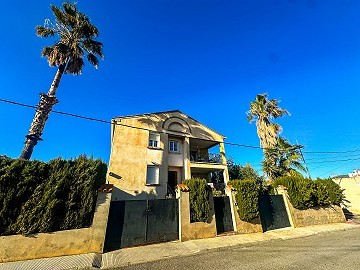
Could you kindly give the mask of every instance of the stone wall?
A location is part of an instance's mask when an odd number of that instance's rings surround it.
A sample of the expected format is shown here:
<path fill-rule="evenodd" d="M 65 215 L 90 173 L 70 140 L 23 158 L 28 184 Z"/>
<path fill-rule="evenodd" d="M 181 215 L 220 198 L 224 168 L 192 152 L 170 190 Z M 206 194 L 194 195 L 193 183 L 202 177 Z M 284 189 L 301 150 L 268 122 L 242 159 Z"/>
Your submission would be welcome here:
<path fill-rule="evenodd" d="M 316 207 L 305 210 L 300 210 L 293 207 L 289 200 L 288 195 L 286 189 L 278 188 L 277 190 L 279 194 L 283 195 L 284 200 L 287 211 L 289 216 L 290 222 L 293 227 L 304 227 L 308 226 L 325 224 L 334 223 L 340 223 L 346 221 L 344 214 L 340 206 L 333 205 L 326 207 Z"/>
<path fill-rule="evenodd" d="M 61 256 L 80 254 L 91 253 L 102 253 L 105 237 L 109 210 L 111 198 L 111 194 L 103 191 L 99 191 L 92 226 L 88 228 L 60 231 L 49 233 L 41 233 L 30 236 L 15 235 L 9 236 L 0 236 L 0 262 L 9 262 L 13 261 L 34 259 Z"/>
<path fill-rule="evenodd" d="M 189 240 L 216 237 L 217 233 L 213 199 L 211 192 L 210 195 L 209 201 L 210 205 L 210 215 L 209 222 L 190 222 L 190 214 L 189 191 L 182 191 L 179 187 L 177 190 L 177 196 L 179 199 L 179 237 L 180 241 L 185 241 Z"/>

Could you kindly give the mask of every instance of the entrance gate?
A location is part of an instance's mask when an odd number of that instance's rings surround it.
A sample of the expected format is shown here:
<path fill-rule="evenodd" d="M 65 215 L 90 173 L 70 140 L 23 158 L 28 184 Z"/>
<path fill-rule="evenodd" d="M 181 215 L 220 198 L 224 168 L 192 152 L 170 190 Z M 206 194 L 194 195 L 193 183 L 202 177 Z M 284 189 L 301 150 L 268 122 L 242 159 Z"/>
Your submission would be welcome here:
<path fill-rule="evenodd" d="M 218 197 L 214 197 L 214 203 L 215 213 L 216 223 L 217 233 L 220 234 L 225 232 L 229 232 L 234 230 L 233 226 L 231 210 L 230 201 L 228 196 L 222 196 Z"/>
<path fill-rule="evenodd" d="M 282 228 L 289 227 L 291 226 L 282 195 L 261 195 L 259 198 L 259 207 L 260 217 L 263 229 L 264 232 L 270 230 Z"/>
<path fill-rule="evenodd" d="M 176 240 L 179 238 L 178 227 L 178 201 L 174 199 L 163 199 L 159 200 L 115 201 L 111 202 L 107 228 L 104 249 L 105 252 L 111 251 L 126 247 L 149 244 Z"/>

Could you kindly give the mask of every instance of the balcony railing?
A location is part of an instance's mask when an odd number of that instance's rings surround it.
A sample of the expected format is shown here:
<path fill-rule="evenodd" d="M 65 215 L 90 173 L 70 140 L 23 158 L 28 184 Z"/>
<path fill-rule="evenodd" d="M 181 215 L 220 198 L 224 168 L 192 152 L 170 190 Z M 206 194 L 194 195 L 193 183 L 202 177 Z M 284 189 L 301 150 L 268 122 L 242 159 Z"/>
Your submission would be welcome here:
<path fill-rule="evenodd" d="M 190 160 L 191 162 L 202 163 L 220 164 L 222 164 L 222 162 L 220 154 L 211 154 L 213 153 L 207 154 L 196 154 L 192 153 L 191 155 L 190 153 Z"/>

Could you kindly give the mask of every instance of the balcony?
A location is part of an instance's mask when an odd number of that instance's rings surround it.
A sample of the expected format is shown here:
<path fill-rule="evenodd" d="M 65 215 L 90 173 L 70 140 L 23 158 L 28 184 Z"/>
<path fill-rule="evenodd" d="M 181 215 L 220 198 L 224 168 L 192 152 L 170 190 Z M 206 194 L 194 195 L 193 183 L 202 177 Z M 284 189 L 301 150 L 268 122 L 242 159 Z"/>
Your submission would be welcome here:
<path fill-rule="evenodd" d="M 198 139 L 190 138 L 190 149 L 189 153 L 190 165 L 193 168 L 199 168 L 216 170 L 217 169 L 222 169 L 227 164 L 223 164 L 220 152 L 219 143 L 220 142 L 203 140 Z"/>
<path fill-rule="evenodd" d="M 222 164 L 222 162 L 220 154 L 206 153 L 199 153 L 195 151 L 190 151 L 190 162 L 195 163 L 203 163 L 218 164 Z"/>

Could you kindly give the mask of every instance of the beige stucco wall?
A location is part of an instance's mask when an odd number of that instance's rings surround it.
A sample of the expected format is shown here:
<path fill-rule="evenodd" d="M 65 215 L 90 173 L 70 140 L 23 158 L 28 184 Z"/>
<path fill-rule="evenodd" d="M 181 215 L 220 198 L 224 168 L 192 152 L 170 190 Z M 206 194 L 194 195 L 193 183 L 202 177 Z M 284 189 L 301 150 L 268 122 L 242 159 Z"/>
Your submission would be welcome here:
<path fill-rule="evenodd" d="M 293 207 L 289 200 L 286 189 L 278 188 L 277 190 L 279 194 L 283 195 L 284 200 L 287 210 L 292 227 L 304 227 L 308 226 L 325 224 L 336 223 L 341 223 L 346 221 L 344 214 L 340 206 L 333 205 L 326 207 L 317 207 L 305 210 L 300 210 Z"/>
<path fill-rule="evenodd" d="M 31 236 L 26 237 L 21 235 L 3 236 L 0 237 L 0 262 L 8 262 L 20 260 L 25 260 L 70 255 L 92 253 L 102 253 L 104 244 L 109 210 L 111 198 L 111 193 L 99 192 L 97 200 L 96 209 L 93 220 L 92 226 L 88 228 L 60 231 L 49 233 L 41 233 Z"/>
<path fill-rule="evenodd" d="M 112 140 L 111 151 L 107 181 L 114 185 L 112 200 L 138 200 L 147 199 L 164 198 L 167 191 L 168 172 L 169 166 L 181 168 L 181 176 L 185 179 L 190 177 L 189 146 L 189 138 L 194 138 L 219 142 L 223 142 L 224 137 L 184 114 L 178 111 L 172 111 L 163 113 L 140 115 L 128 117 L 115 118 L 112 127 Z M 159 166 L 159 185 L 146 185 L 147 165 Z M 160 144 L 158 149 L 148 148 L 149 130 L 156 132 L 160 132 Z M 168 143 L 171 138 L 179 139 L 180 153 L 169 153 Z M 141 129 L 132 128 L 130 127 L 137 127 Z"/>
<path fill-rule="evenodd" d="M 177 195 L 179 199 L 179 235 L 180 241 L 185 241 L 189 240 L 216 237 L 217 233 L 213 199 L 211 193 L 209 198 L 210 208 L 211 209 L 210 214 L 209 223 L 203 222 L 196 222 L 190 223 L 190 211 L 189 196 L 189 192 L 184 192 L 177 189 Z"/>
<path fill-rule="evenodd" d="M 346 203 L 347 207 L 348 210 L 355 214 L 360 215 L 360 176 L 356 176 L 356 177 L 347 178 L 343 178 L 333 179 L 334 182 L 340 185 L 341 188 L 344 189 L 344 193 L 346 198 L 349 202 L 350 203 Z"/>
<path fill-rule="evenodd" d="M 164 198 L 166 193 L 167 173 L 167 155 L 164 155 L 165 147 L 167 150 L 167 145 L 163 142 L 167 140 L 167 134 L 160 134 L 160 144 L 158 149 L 148 149 L 149 131 L 136 129 L 120 126 L 114 126 L 113 131 L 111 154 L 109 165 L 107 181 L 114 185 L 113 196 L 112 200 L 131 200 L 152 199 L 156 197 Z M 159 176 L 160 181 L 158 186 L 146 186 L 147 165 L 160 165 Z M 122 124 L 131 125 L 137 125 L 132 119 L 128 119 Z M 120 180 L 116 175 L 121 177 Z"/>

